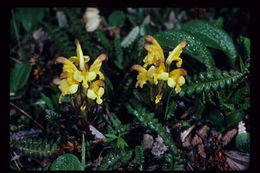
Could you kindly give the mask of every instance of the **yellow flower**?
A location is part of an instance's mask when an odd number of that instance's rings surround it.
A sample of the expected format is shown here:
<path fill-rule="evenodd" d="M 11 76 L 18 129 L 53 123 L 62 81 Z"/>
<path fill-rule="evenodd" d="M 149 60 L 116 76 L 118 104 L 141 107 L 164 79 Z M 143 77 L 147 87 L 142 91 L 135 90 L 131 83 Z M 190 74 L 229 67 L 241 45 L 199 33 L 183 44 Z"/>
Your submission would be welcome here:
<path fill-rule="evenodd" d="M 147 74 L 148 73 L 146 69 L 143 67 L 139 65 L 134 65 L 131 67 L 131 71 L 134 70 L 138 71 L 139 73 L 137 76 L 137 81 L 135 87 L 137 88 L 139 85 L 142 89 L 143 87 L 143 85 L 147 83 L 146 82 L 147 80 L 151 80 Z"/>
<path fill-rule="evenodd" d="M 90 67 L 88 71 L 87 67 L 87 63 L 90 59 L 90 57 L 88 56 L 84 56 L 79 42 L 78 40 L 75 40 L 77 56 L 73 56 L 68 59 L 67 59 L 63 57 L 58 57 L 55 62 L 56 64 L 58 63 L 62 63 L 63 65 L 63 71 L 60 76 L 60 81 L 56 80 L 56 82 L 59 86 L 59 88 L 61 91 L 61 95 L 59 99 L 59 103 L 61 103 L 62 97 L 66 95 L 75 94 L 77 91 L 80 84 L 81 82 L 83 87 L 83 88 L 88 89 L 88 83 L 94 80 L 95 80 L 96 76 L 99 75 L 99 79 L 104 80 L 104 76 L 100 71 L 101 66 L 103 61 L 107 60 L 107 56 L 105 54 L 101 54 L 94 62 Z"/>
<path fill-rule="evenodd" d="M 83 87 L 87 89 L 88 87 L 88 82 L 93 81 L 96 77 L 98 74 L 100 80 L 104 80 L 104 75 L 99 71 L 101 67 L 103 61 L 106 60 L 107 60 L 107 58 L 106 54 L 101 54 L 93 63 L 90 67 L 89 70 L 87 70 L 84 68 L 81 74 L 83 79 L 82 78 L 83 82 L 83 84 L 82 82 Z"/>
<path fill-rule="evenodd" d="M 169 75 L 168 81 L 167 82 L 169 87 L 174 88 L 175 86 L 175 92 L 178 93 L 182 90 L 181 89 L 180 87 L 185 84 L 185 78 L 182 76 L 187 76 L 187 74 L 186 70 L 182 69 L 176 69 L 172 71 L 171 71 Z"/>
<path fill-rule="evenodd" d="M 163 62 L 158 62 L 161 64 L 157 67 L 156 67 L 152 65 L 149 69 L 147 73 L 147 74 L 149 78 L 153 78 L 153 81 L 156 86 L 158 84 L 158 80 L 162 80 L 167 81 L 168 79 L 168 75 L 170 75 L 166 72 L 164 71 L 166 70 L 165 66 Z"/>
<path fill-rule="evenodd" d="M 183 41 L 179 44 L 177 46 L 173 51 L 169 52 L 169 55 L 167 59 L 166 60 L 166 65 L 169 66 L 171 66 L 169 65 L 173 62 L 171 61 L 179 61 L 176 63 L 177 67 L 181 67 L 182 63 L 182 59 L 179 57 L 183 50 L 183 48 L 187 46 L 188 42 L 185 40 Z"/>
<path fill-rule="evenodd" d="M 60 78 L 63 80 L 59 81 L 59 89 L 61 90 L 61 94 L 59 98 L 59 103 L 61 103 L 62 97 L 69 94 L 73 94 L 77 92 L 79 84 L 79 83 L 82 80 L 80 76 L 77 75 L 80 73 L 76 67 L 72 62 L 67 59 L 63 57 L 58 57 L 55 62 L 56 63 L 62 63 L 63 65 L 63 71 L 60 76 Z"/>
<path fill-rule="evenodd" d="M 156 103 L 160 103 L 159 102 L 162 98 L 163 92 L 162 94 L 162 90 L 161 87 L 156 97 L 155 103 L 158 104 Z"/>
<path fill-rule="evenodd" d="M 145 69 L 148 66 L 146 65 L 152 64 L 156 64 L 158 61 L 163 62 L 164 62 L 165 58 L 164 57 L 163 51 L 160 45 L 159 44 L 152 36 L 148 35 L 144 37 L 145 41 L 149 42 L 151 44 L 144 44 L 144 46 L 143 46 L 148 52 L 147 56 L 143 59 Z"/>
<path fill-rule="evenodd" d="M 183 48 L 187 46 L 188 42 L 185 40 L 178 44 L 175 49 L 172 50 L 169 54 L 165 62 L 165 59 L 163 51 L 160 45 L 159 44 L 152 36 L 149 35 L 144 38 L 148 43 L 144 44 L 144 48 L 148 52 L 146 56 L 143 60 L 144 64 L 143 66 L 137 65 L 133 65 L 131 69 L 133 70 L 137 70 L 139 72 L 137 77 L 137 81 L 135 86 L 136 88 L 139 86 L 143 89 L 143 85 L 147 83 L 147 81 L 148 81 L 153 84 L 157 85 L 158 84 L 158 80 L 161 80 L 167 82 L 168 86 L 172 88 L 175 88 L 175 92 L 178 93 L 181 91 L 181 86 L 185 84 L 185 78 L 182 76 L 187 76 L 187 74 L 186 70 L 180 68 L 182 64 L 182 59 L 179 57 L 183 50 Z M 162 98 L 163 94 L 161 88 L 160 89 L 160 90 L 156 97 L 155 103 L 157 104 Z M 173 61 L 177 61 L 176 65 L 178 69 L 172 70 L 170 73 L 170 65 Z M 149 69 L 148 70 L 145 68 L 149 67 Z"/>
<path fill-rule="evenodd" d="M 93 82 L 89 88 L 87 93 L 87 97 L 93 100 L 97 99 L 96 100 L 96 101 L 99 105 L 100 104 L 104 101 L 100 98 L 102 97 L 104 93 L 104 89 L 105 85 L 103 80 L 98 80 L 94 82 Z"/>

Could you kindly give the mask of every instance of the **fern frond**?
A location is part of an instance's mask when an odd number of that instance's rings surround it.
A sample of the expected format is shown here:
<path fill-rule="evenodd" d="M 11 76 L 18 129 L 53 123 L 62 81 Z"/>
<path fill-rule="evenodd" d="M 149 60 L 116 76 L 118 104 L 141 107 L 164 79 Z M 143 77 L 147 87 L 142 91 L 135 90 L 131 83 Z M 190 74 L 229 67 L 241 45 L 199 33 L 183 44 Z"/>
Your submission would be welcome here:
<path fill-rule="evenodd" d="M 103 45 L 106 51 L 107 51 L 110 57 L 112 54 L 112 48 L 113 48 L 108 39 L 103 32 L 99 29 L 97 30 L 96 31 L 97 37 L 99 42 Z"/>
<path fill-rule="evenodd" d="M 74 55 L 75 50 L 75 46 L 74 46 L 73 42 L 71 42 L 67 34 L 57 26 L 52 25 L 48 23 L 43 23 L 43 25 L 48 32 L 48 33 L 53 41 L 58 48 L 60 52 L 61 51 L 63 55 L 68 57 Z"/>
<path fill-rule="evenodd" d="M 178 154 L 180 152 L 178 148 L 175 145 L 170 135 L 162 124 L 158 122 L 158 119 L 154 117 L 154 113 L 148 112 L 145 107 L 143 107 L 132 99 L 132 104 L 130 105 L 128 102 L 126 105 L 125 105 L 129 113 L 135 115 L 139 121 L 140 121 L 143 126 L 148 127 L 152 130 L 159 134 L 164 141 L 165 145 L 169 146 L 171 150 L 174 154 Z M 133 106 L 130 106 L 134 104 L 134 108 Z"/>
<path fill-rule="evenodd" d="M 46 157 L 52 156 L 56 154 L 58 150 L 57 144 L 55 142 L 51 141 L 47 142 L 47 140 L 44 140 L 44 141 L 40 138 L 30 138 L 22 140 L 15 142 L 17 143 L 13 146 L 22 152 L 27 155 L 30 155 L 35 156 L 41 159 L 41 158 Z"/>
<path fill-rule="evenodd" d="M 200 93 L 205 92 L 207 93 L 212 90 L 215 91 L 219 89 L 224 88 L 228 86 L 231 86 L 232 83 L 240 82 L 240 80 L 239 80 L 243 75 L 243 74 L 237 71 L 230 70 L 232 71 L 229 72 L 225 71 L 221 71 L 217 70 L 216 72 L 212 71 L 202 72 L 197 75 L 195 75 L 192 77 L 187 76 L 187 81 L 186 85 L 182 88 L 182 90 L 179 95 L 182 96 L 185 94 L 190 95 L 191 95 L 196 92 L 198 94 L 202 94 Z"/>
<path fill-rule="evenodd" d="M 140 165 L 144 164 L 144 152 L 141 146 L 136 146 L 135 149 L 135 156 L 136 162 L 139 166 Z"/>
<path fill-rule="evenodd" d="M 123 149 L 121 150 L 114 150 L 109 152 L 103 159 L 101 165 L 98 169 L 99 170 L 103 171 L 110 170 L 108 171 L 115 170 L 121 166 L 123 166 L 127 164 L 132 155 L 133 151 L 134 150 L 128 149 Z"/>
<path fill-rule="evenodd" d="M 136 39 L 139 33 L 139 26 L 137 26 L 133 28 L 123 40 L 120 45 L 124 48 L 126 48 L 130 46 Z"/>

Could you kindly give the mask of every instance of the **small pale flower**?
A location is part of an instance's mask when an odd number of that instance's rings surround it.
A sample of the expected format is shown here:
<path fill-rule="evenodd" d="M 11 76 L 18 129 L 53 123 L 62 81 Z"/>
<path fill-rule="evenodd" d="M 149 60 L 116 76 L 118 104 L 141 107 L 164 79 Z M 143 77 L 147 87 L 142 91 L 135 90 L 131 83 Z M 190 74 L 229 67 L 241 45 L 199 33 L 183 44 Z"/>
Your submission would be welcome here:
<path fill-rule="evenodd" d="M 86 23 L 85 27 L 86 27 L 87 32 L 91 32 L 95 31 L 98 27 L 101 21 L 100 15 L 99 14 L 99 10 L 96 8 L 87 8 L 83 17 L 84 22 Z"/>

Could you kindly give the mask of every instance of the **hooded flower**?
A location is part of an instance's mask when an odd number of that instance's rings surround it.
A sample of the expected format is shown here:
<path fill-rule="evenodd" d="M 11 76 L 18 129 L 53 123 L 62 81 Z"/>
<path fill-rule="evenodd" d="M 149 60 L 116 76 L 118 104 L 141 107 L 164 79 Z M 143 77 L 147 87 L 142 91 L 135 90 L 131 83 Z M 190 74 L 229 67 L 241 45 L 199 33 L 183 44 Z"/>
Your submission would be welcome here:
<path fill-rule="evenodd" d="M 104 89 L 105 85 L 103 80 L 98 80 L 94 82 L 93 82 L 88 90 L 87 94 L 88 98 L 89 98 L 93 100 L 97 99 L 96 100 L 96 101 L 99 105 L 100 104 L 104 101 L 100 98 L 102 97 L 104 93 Z"/>
<path fill-rule="evenodd" d="M 144 38 L 148 43 L 144 44 L 144 49 L 147 50 L 147 54 L 145 58 L 143 60 L 144 64 L 143 66 L 139 65 L 133 65 L 131 69 L 133 70 L 137 70 L 138 72 L 137 81 L 135 87 L 139 86 L 143 89 L 143 85 L 147 83 L 147 81 L 148 81 L 153 84 L 157 85 L 159 80 L 167 82 L 168 86 L 172 88 L 175 88 L 176 93 L 179 93 L 181 90 L 181 86 L 185 84 L 185 78 L 182 76 L 187 76 L 187 71 L 181 68 L 180 68 L 182 64 L 182 59 L 179 57 L 183 50 L 183 48 L 187 46 L 188 42 L 185 40 L 178 44 L 177 47 L 170 52 L 165 62 L 165 59 L 162 48 L 159 44 L 152 36 L 149 35 Z M 155 101 L 156 104 L 160 101 L 163 95 L 162 88 L 160 88 Z M 173 61 L 177 61 L 176 65 L 177 69 L 170 71 L 170 66 Z M 145 69 L 148 68 L 149 66 L 149 69 Z M 162 86 L 157 86 L 160 87 Z"/>
<path fill-rule="evenodd" d="M 90 67 L 88 71 L 87 67 L 87 63 L 90 59 L 90 57 L 88 56 L 84 56 L 79 42 L 77 39 L 75 42 L 77 49 L 76 48 L 77 56 L 73 56 L 68 59 L 67 59 L 63 57 L 58 57 L 55 62 L 56 64 L 58 63 L 62 63 L 63 65 L 63 71 L 60 76 L 60 80 L 55 80 L 55 83 L 59 85 L 59 89 L 61 90 L 61 95 L 59 99 L 59 103 L 61 103 L 62 97 L 66 95 L 74 94 L 78 91 L 79 86 L 81 82 L 83 87 L 86 91 L 90 85 L 88 84 L 94 80 L 98 74 L 100 80 L 104 80 L 104 76 L 100 71 L 101 66 L 103 61 L 107 60 L 107 56 L 105 54 L 101 54 L 93 63 Z"/>

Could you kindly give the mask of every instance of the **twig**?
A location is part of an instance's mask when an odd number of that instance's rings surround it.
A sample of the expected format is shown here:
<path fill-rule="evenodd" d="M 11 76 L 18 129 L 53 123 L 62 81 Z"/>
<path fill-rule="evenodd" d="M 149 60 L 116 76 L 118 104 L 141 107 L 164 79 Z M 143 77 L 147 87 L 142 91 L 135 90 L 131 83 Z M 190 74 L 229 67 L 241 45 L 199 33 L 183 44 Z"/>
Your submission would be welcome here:
<path fill-rule="evenodd" d="M 195 107 L 191 107 L 193 108 L 189 108 L 188 111 L 185 112 L 180 118 L 180 119 L 184 119 L 185 118 L 189 115 L 195 111 Z"/>
<path fill-rule="evenodd" d="M 10 57 L 12 60 L 20 64 L 21 62 L 21 61 L 13 57 Z"/>
<path fill-rule="evenodd" d="M 11 102 L 10 103 L 11 105 L 17 109 L 26 116 L 32 120 L 33 120 L 34 123 L 38 125 L 41 129 L 44 129 L 41 124 L 40 124 L 35 120 L 27 113 L 23 110 L 15 105 Z"/>

